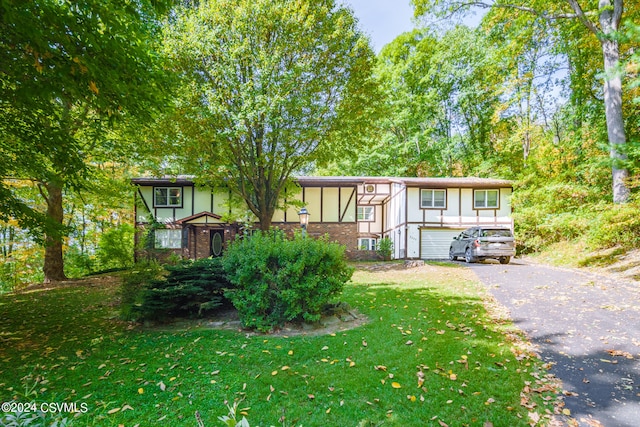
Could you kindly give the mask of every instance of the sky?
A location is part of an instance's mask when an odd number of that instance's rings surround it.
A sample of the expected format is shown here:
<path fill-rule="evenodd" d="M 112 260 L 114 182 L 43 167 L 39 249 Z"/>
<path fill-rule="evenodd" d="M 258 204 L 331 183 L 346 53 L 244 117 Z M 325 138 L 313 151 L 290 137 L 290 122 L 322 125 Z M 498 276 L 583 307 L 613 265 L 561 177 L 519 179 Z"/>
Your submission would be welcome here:
<path fill-rule="evenodd" d="M 371 38 L 372 44 L 375 52 L 379 53 L 383 47 L 404 32 L 410 31 L 415 27 L 412 21 L 413 13 L 413 8 L 410 3 L 410 0 L 342 0 L 343 3 L 351 7 L 359 20 L 360 29 Z"/>

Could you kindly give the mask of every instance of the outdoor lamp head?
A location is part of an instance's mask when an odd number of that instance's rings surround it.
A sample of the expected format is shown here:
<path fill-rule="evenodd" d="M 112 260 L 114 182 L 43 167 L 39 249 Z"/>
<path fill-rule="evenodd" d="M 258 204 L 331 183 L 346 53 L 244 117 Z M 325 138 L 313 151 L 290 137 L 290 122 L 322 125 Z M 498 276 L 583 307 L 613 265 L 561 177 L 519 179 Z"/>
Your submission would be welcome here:
<path fill-rule="evenodd" d="M 309 214 L 306 208 L 303 207 L 299 212 L 298 215 L 299 213 L 300 224 L 302 228 L 306 228 L 307 225 L 309 221 Z"/>

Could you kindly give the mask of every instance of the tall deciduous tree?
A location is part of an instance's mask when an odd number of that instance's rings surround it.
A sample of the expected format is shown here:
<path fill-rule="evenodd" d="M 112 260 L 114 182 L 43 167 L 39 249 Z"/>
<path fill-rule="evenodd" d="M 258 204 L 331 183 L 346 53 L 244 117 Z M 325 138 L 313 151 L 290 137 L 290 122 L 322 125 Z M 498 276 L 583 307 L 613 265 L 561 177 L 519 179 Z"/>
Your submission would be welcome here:
<path fill-rule="evenodd" d="M 465 174 L 494 153 L 491 138 L 491 128 L 498 105 L 503 69 L 493 61 L 493 49 L 481 32 L 464 26 L 459 26 L 438 38 L 428 30 L 416 30 L 403 34 L 384 47 L 378 57 L 377 77 L 386 94 L 388 112 L 381 121 L 382 131 L 376 135 L 373 146 L 361 153 L 356 162 L 345 160 L 336 162 L 329 171 L 361 175 L 452 176 Z"/>
<path fill-rule="evenodd" d="M 243 198 L 263 229 L 268 229 L 285 187 L 291 176 L 315 165 L 320 165 L 335 157 L 354 153 L 365 135 L 371 131 L 372 118 L 378 105 L 375 80 L 371 77 L 375 58 L 368 41 L 357 28 L 357 22 L 350 10 L 336 5 L 333 0 L 218 0 L 201 2 L 196 6 L 179 9 L 165 37 L 167 49 L 184 81 L 176 122 L 178 127 L 173 139 L 179 145 L 177 153 L 185 158 L 185 170 L 193 172 L 202 183 L 219 185 L 222 179 L 231 190 Z"/>
<path fill-rule="evenodd" d="M 149 114 L 160 104 L 159 85 L 153 85 L 160 74 L 153 46 L 158 12 L 167 9 L 164 1 L 143 0 L 132 2 L 97 0 L 60 1 L 52 0 L 24 1 L 8 0 L 0 3 L 0 135 L 0 178 L 28 179 L 36 183 L 46 204 L 44 211 L 40 212 L 14 194 L 9 186 L 0 181 L 0 219 L 17 218 L 35 234 L 45 233 L 45 281 L 65 280 L 62 251 L 64 233 L 63 189 L 82 187 L 91 156 L 110 142 L 106 135 L 116 119 L 127 117 L 149 118 Z"/>
<path fill-rule="evenodd" d="M 629 190 L 627 185 L 628 171 L 624 165 L 626 139 L 622 103 L 622 83 L 620 65 L 620 52 L 618 32 L 624 11 L 624 0 L 600 0 L 596 3 L 576 0 L 566 0 L 561 2 L 537 1 L 501 0 L 493 2 L 461 0 L 413 0 L 417 17 L 432 13 L 441 16 L 450 16 L 456 13 L 468 11 L 471 7 L 494 8 L 504 8 L 528 12 L 552 21 L 564 19 L 578 19 L 590 33 L 598 39 L 603 53 L 604 85 L 604 100 L 607 130 L 612 162 L 612 188 L 614 203 L 623 203 L 629 200 Z"/>

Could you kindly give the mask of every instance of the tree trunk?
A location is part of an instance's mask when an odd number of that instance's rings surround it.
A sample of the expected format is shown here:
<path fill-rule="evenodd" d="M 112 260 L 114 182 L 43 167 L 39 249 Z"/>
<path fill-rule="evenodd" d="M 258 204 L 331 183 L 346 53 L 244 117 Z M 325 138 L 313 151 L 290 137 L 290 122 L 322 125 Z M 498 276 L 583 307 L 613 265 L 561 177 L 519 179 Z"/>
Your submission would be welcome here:
<path fill-rule="evenodd" d="M 63 251 L 62 247 L 63 245 L 61 232 L 52 231 L 45 236 L 45 253 L 43 270 L 45 277 L 45 283 L 49 283 L 57 281 L 63 281 L 67 279 L 64 273 Z M 62 228 L 63 220 L 62 186 L 57 183 L 45 183 L 46 193 L 45 197 L 47 205 L 47 217 Z"/>
<path fill-rule="evenodd" d="M 260 228 L 262 231 L 266 231 L 270 230 L 272 223 L 273 216 L 275 212 L 275 207 L 270 206 L 268 203 L 264 203 L 260 208 L 260 212 L 256 213 L 258 217 L 260 224 Z"/>
<path fill-rule="evenodd" d="M 628 202 L 630 192 L 627 186 L 628 171 L 623 163 L 627 158 L 624 148 L 626 143 L 622 105 L 622 79 L 619 68 L 619 43 L 616 39 L 624 8 L 624 0 L 599 0 L 598 4 L 600 29 L 587 18 L 577 0 L 566 0 L 589 31 L 596 35 L 601 44 L 603 53 L 605 78 L 604 85 L 604 94 L 605 112 L 612 165 L 612 184 L 613 202 L 617 204 Z"/>
<path fill-rule="evenodd" d="M 627 186 L 628 171 L 623 163 L 627 158 L 624 149 L 626 141 L 623 116 L 622 101 L 622 84 L 620 75 L 618 71 L 619 61 L 619 43 L 615 40 L 604 39 L 602 44 L 604 59 L 605 80 L 604 85 L 604 97 L 606 121 L 610 146 L 610 155 L 612 162 L 612 172 L 613 202 L 618 204 L 627 202 L 629 198 L 629 190 Z"/>

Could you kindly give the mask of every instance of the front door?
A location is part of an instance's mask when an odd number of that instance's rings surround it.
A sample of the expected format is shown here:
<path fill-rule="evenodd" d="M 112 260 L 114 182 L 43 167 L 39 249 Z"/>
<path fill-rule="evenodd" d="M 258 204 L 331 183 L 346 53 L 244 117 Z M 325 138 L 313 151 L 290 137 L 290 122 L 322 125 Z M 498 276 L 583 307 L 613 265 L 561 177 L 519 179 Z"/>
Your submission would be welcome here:
<path fill-rule="evenodd" d="M 224 235 L 224 230 L 211 230 L 211 256 L 216 257 L 221 256 L 223 251 Z"/>

